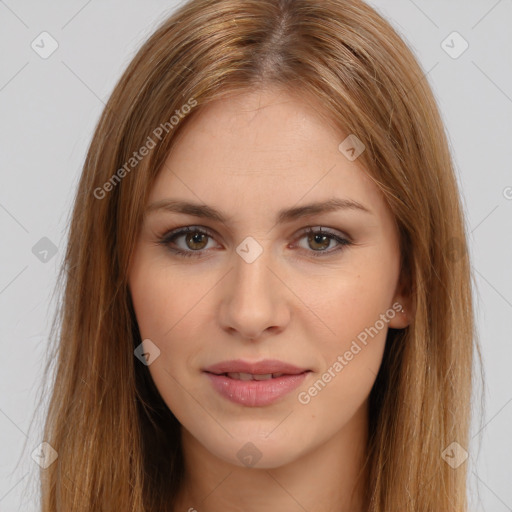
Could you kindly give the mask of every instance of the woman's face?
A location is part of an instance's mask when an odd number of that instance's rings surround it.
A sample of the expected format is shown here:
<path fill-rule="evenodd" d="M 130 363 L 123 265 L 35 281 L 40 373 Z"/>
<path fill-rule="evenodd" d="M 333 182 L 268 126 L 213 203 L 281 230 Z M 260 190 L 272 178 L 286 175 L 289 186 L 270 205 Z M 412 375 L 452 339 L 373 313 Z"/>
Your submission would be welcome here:
<path fill-rule="evenodd" d="M 388 327 L 403 328 L 408 322 L 396 302 L 408 309 L 399 291 L 399 241 L 395 223 L 380 194 L 349 147 L 348 141 L 338 149 L 348 134 L 342 134 L 323 123 L 312 108 L 278 90 L 266 90 L 233 97 L 209 105 L 187 124 L 156 180 L 129 273 L 129 286 L 145 350 L 151 354 L 148 369 L 164 401 L 180 422 L 187 437 L 214 456 L 238 466 L 275 467 L 287 464 L 341 434 L 366 411 L 367 400 L 381 363 Z M 308 371 L 292 378 L 282 365 L 256 368 L 252 373 L 285 373 L 282 377 L 252 381 L 238 380 L 239 376 L 213 376 L 204 369 L 225 361 L 256 363 L 270 358 Z M 363 206 L 324 209 L 306 206 L 330 202 L 354 201 Z M 187 227 L 189 233 L 177 233 Z"/>

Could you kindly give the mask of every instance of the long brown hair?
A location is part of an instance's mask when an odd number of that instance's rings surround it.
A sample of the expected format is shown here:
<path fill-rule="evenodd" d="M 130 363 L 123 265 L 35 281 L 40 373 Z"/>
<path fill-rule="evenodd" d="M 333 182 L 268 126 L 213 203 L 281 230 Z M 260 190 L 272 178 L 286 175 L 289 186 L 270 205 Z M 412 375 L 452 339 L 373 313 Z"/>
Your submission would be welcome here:
<path fill-rule="evenodd" d="M 182 127 L 207 103 L 240 92 L 274 84 L 324 107 L 317 113 L 344 133 L 355 134 L 366 147 L 360 158 L 389 205 L 399 227 L 403 277 L 413 298 L 412 322 L 405 330 L 389 330 L 383 362 L 370 396 L 370 431 L 367 461 L 367 509 L 372 512 L 467 511 L 467 462 L 454 469 L 441 453 L 453 442 L 468 449 L 474 348 L 481 354 L 475 331 L 466 225 L 444 126 L 426 76 L 406 44 L 383 17 L 360 0 L 192 0 L 180 6 L 142 46 L 118 82 L 100 118 L 85 160 L 74 204 L 65 259 L 59 279 L 64 291 L 45 375 L 55 367 L 43 438 L 59 453 L 55 462 L 41 472 L 42 512 L 73 511 L 170 511 L 184 472 L 179 423 L 160 396 L 145 366 L 133 353 L 141 341 L 127 284 L 127 272 L 150 189 Z"/>

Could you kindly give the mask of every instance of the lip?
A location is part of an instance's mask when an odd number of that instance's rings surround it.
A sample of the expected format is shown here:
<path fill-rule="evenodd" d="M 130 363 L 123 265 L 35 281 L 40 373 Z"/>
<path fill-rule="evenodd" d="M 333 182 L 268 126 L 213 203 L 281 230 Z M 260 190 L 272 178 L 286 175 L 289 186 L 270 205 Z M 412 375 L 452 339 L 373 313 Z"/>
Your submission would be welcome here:
<path fill-rule="evenodd" d="M 269 405 L 275 402 L 299 386 L 310 372 L 306 371 L 303 373 L 283 376 L 260 381 L 254 380 L 248 381 L 232 379 L 226 375 L 221 375 L 205 372 L 215 390 L 225 398 L 235 403 L 251 407 L 259 407 Z"/>
<path fill-rule="evenodd" d="M 288 375 L 298 375 L 309 370 L 306 368 L 300 368 L 289 363 L 274 359 L 267 359 L 256 362 L 249 362 L 238 359 L 239 360 L 233 360 L 225 361 L 215 364 L 203 369 L 203 371 L 214 374 L 233 373 L 267 374 L 272 373 L 282 373 Z"/>
<path fill-rule="evenodd" d="M 252 407 L 259 407 L 272 404 L 289 393 L 300 385 L 311 371 L 282 361 L 268 359 L 253 363 L 240 360 L 234 360 L 221 362 L 208 367 L 202 370 L 209 379 L 214 389 L 223 397 L 237 404 Z M 280 376 L 266 380 L 239 380 L 228 377 L 225 373 L 249 373 L 255 375 L 263 375 L 273 373 L 284 373 Z"/>

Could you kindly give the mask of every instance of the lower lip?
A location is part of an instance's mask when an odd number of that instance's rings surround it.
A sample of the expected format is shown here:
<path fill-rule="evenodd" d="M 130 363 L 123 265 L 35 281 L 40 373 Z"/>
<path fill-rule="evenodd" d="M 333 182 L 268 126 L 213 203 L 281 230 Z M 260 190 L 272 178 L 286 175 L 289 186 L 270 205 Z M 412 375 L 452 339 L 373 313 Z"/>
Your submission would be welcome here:
<path fill-rule="evenodd" d="M 304 380 L 309 371 L 295 375 L 284 375 L 279 377 L 261 381 L 252 380 L 246 381 L 233 379 L 224 375 L 218 375 L 206 372 L 214 388 L 219 394 L 235 403 L 247 406 L 255 407 L 268 405 L 276 401 L 298 387 Z"/>

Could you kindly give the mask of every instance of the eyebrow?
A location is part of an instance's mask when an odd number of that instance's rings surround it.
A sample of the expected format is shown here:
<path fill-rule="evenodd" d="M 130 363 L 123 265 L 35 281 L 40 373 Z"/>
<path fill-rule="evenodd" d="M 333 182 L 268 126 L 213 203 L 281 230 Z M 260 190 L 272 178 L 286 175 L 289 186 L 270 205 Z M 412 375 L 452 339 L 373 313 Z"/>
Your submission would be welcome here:
<path fill-rule="evenodd" d="M 293 207 L 281 210 L 276 217 L 276 224 L 282 224 L 288 222 L 307 216 L 341 210 L 358 210 L 370 214 L 374 213 L 361 203 L 350 199 L 333 198 L 325 201 L 316 202 L 297 207 Z M 220 211 L 210 206 L 186 201 L 171 199 L 163 199 L 149 205 L 145 211 L 144 216 L 156 211 L 165 211 L 184 214 L 213 220 L 225 223 L 229 222 L 230 218 Z"/>

